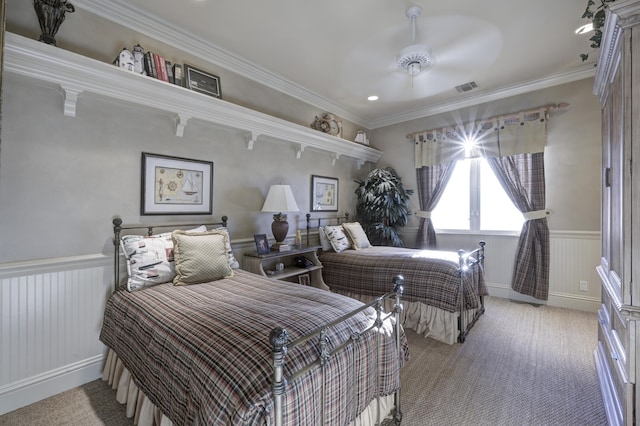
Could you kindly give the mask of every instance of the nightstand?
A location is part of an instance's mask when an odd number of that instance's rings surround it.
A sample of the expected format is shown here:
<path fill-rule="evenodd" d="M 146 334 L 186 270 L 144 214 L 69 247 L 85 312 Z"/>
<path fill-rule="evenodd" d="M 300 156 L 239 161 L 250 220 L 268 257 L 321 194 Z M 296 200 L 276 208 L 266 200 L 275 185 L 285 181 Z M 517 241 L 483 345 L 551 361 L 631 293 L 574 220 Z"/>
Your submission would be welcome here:
<path fill-rule="evenodd" d="M 330 290 L 328 286 L 324 283 L 322 276 L 322 265 L 317 256 L 317 252 L 320 246 L 309 246 L 297 249 L 293 247 L 290 251 L 282 252 L 273 252 L 266 254 L 259 254 L 256 252 L 249 252 L 244 254 L 243 268 L 248 271 L 254 273 L 264 276 L 268 278 L 303 284 L 306 276 L 310 285 L 325 290 Z M 295 259 L 298 256 L 304 256 L 314 264 L 308 268 L 301 268 L 296 266 Z M 276 265 L 280 263 L 284 264 L 284 269 L 281 271 L 276 270 Z"/>

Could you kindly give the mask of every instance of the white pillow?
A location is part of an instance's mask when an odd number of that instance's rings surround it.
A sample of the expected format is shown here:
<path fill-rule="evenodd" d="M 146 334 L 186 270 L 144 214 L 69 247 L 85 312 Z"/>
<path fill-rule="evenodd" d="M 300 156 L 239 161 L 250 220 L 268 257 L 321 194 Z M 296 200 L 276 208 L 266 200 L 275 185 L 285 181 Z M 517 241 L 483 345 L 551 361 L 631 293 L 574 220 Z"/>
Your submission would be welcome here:
<path fill-rule="evenodd" d="M 332 247 L 335 251 L 339 253 L 347 249 L 351 248 L 351 243 L 349 239 L 346 235 L 342 226 L 338 225 L 336 226 L 325 226 L 324 229 L 327 237 Z"/>
<path fill-rule="evenodd" d="M 220 232 L 226 234 L 225 242 L 225 246 L 227 253 L 229 263 L 232 269 L 237 269 L 240 267 L 239 263 L 235 257 L 231 247 L 230 241 L 230 237 L 228 231 L 226 227 L 219 227 L 213 229 Z"/>
<path fill-rule="evenodd" d="M 150 236 L 130 235 L 122 237 L 120 243 L 122 250 L 127 261 L 127 270 L 128 274 L 127 287 L 127 291 L 134 291 L 155 285 L 170 282 L 174 279 L 175 275 L 174 260 L 174 247 L 170 232 Z M 206 227 L 204 225 L 186 232 L 201 232 L 206 231 Z"/>
<path fill-rule="evenodd" d="M 323 251 L 332 251 L 333 249 L 329 240 L 324 230 L 324 227 L 319 227 L 318 232 L 320 244 L 322 248 Z"/>
<path fill-rule="evenodd" d="M 355 222 L 351 223 L 343 223 L 342 225 L 346 233 L 352 242 L 353 248 L 357 250 L 370 247 L 371 245 L 366 234 L 364 230 L 359 222 Z"/>

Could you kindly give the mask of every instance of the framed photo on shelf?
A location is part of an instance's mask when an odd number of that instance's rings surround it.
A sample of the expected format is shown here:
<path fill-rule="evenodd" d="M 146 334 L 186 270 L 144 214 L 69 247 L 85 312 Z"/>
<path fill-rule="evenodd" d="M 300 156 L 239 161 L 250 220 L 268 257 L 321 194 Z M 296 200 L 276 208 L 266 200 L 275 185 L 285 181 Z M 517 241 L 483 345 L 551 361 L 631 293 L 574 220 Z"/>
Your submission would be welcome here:
<path fill-rule="evenodd" d="M 270 248 L 268 242 L 268 240 L 266 234 L 257 234 L 253 236 L 255 237 L 254 238 L 258 254 L 266 254 L 270 253 Z"/>
<path fill-rule="evenodd" d="M 141 215 L 149 215 L 212 214 L 213 162 L 174 157 L 142 152 L 141 193 Z"/>
<path fill-rule="evenodd" d="M 338 212 L 338 179 L 322 176 L 312 175 L 311 180 L 311 211 L 316 212 L 322 211 L 329 212 Z"/>
<path fill-rule="evenodd" d="M 191 90 L 218 98 L 222 98 L 221 91 L 220 77 L 198 69 L 184 63 L 184 71 L 185 87 Z"/>
<path fill-rule="evenodd" d="M 301 274 L 303 275 L 298 275 L 298 280 L 299 284 L 309 286 L 310 284 L 310 275 L 308 274 Z"/>

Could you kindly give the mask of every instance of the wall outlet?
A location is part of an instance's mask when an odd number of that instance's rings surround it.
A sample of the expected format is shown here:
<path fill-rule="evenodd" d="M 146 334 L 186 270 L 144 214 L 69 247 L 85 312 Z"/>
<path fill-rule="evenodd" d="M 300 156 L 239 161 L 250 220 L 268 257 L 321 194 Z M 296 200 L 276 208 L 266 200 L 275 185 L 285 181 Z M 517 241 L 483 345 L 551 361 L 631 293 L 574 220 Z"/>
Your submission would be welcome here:
<path fill-rule="evenodd" d="M 580 291 L 588 291 L 588 285 L 587 281 L 580 281 L 579 283 L 579 287 Z"/>

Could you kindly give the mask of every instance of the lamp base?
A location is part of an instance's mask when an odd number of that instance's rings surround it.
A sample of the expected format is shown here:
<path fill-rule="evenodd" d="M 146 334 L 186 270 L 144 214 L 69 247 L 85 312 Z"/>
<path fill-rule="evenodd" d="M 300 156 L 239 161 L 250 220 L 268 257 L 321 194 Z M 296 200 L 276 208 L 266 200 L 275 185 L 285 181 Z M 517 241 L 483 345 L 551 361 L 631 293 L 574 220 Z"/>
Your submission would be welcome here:
<path fill-rule="evenodd" d="M 286 220 L 286 215 L 282 215 L 281 213 L 277 215 L 274 215 L 274 220 L 272 224 L 272 231 L 274 236 L 275 242 L 271 247 L 271 251 L 285 251 L 290 250 L 290 246 L 287 245 L 284 241 L 286 238 L 288 232 L 289 226 L 288 222 Z"/>

